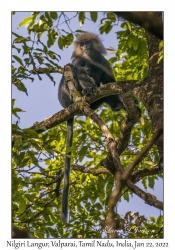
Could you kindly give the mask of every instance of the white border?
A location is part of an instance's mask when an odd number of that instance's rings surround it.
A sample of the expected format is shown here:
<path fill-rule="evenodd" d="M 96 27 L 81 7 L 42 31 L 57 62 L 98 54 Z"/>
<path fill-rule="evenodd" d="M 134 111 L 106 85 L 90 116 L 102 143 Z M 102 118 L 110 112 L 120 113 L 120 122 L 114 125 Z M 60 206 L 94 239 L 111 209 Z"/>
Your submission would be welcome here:
<path fill-rule="evenodd" d="M 6 248 L 6 240 L 10 240 L 11 212 L 11 178 L 11 159 L 10 155 L 11 141 L 11 11 L 28 11 L 57 10 L 73 11 L 82 10 L 90 11 L 88 10 L 109 11 L 113 10 L 120 11 L 164 11 L 165 27 L 164 25 L 165 49 L 165 64 L 164 96 L 165 98 L 164 103 L 165 110 L 164 114 L 165 132 L 164 131 L 165 139 L 164 145 L 165 161 L 165 180 L 164 184 L 165 190 L 164 196 L 165 208 L 165 238 L 160 242 L 169 242 L 171 250 L 175 246 L 174 237 L 174 168 L 174 153 L 175 143 L 174 138 L 175 116 L 174 108 L 175 92 L 175 84 L 174 75 L 175 67 L 174 63 L 175 55 L 174 22 L 174 6 L 173 1 L 154 1 L 150 0 L 144 1 L 132 1 L 128 0 L 122 1 L 94 1 L 88 0 L 87 2 L 78 0 L 74 1 L 65 1 L 64 3 L 61 1 L 31 1 L 10 1 L 0 2 L 1 15 L 0 16 L 1 31 L 0 48 L 0 59 L 1 57 L 0 70 L 1 87 L 0 96 L 0 113 L 1 117 L 0 126 L 1 137 L 0 144 L 0 169 L 1 171 L 0 178 L 0 243 L 1 249 Z"/>

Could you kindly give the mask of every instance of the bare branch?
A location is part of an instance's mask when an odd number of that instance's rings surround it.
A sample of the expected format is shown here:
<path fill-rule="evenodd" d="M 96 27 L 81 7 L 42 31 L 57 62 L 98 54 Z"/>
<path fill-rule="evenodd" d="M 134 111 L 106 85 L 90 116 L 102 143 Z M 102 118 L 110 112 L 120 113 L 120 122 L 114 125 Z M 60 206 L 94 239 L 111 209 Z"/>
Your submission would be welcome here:
<path fill-rule="evenodd" d="M 41 68 L 33 68 L 35 69 L 28 71 L 31 73 L 35 75 L 38 74 L 36 75 L 45 74 L 45 71 L 43 70 L 48 69 L 46 70 L 50 72 L 48 73 L 58 73 L 63 74 L 64 73 L 64 69 L 60 67 L 61 68 L 56 68 L 54 67 L 50 68 L 46 67 L 48 68 L 43 68 L 39 67 Z"/>
<path fill-rule="evenodd" d="M 152 146 L 162 133 L 163 132 L 163 128 L 160 128 L 160 129 L 156 131 L 152 138 L 144 147 L 141 151 L 140 153 L 135 159 L 132 163 L 131 162 L 123 175 L 123 179 L 126 180 L 130 175 L 134 168 L 142 159 L 146 153 Z"/>

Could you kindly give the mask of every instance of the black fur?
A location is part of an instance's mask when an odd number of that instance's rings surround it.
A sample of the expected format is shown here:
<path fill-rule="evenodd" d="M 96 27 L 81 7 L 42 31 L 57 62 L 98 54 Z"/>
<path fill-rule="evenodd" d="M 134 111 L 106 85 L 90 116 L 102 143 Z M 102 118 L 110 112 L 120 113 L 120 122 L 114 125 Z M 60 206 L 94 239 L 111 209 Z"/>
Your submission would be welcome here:
<path fill-rule="evenodd" d="M 72 55 L 72 64 L 67 64 L 71 67 L 73 74 L 75 87 L 81 94 L 86 95 L 92 95 L 96 88 L 100 87 L 102 84 L 106 84 L 111 82 L 115 82 L 115 80 L 111 67 L 109 63 L 104 56 L 106 52 L 104 47 L 101 41 L 97 35 L 90 33 L 83 33 L 77 37 L 77 39 L 74 44 L 74 51 Z M 123 108 L 123 104 L 121 100 L 119 95 L 114 95 L 105 97 L 91 104 L 90 107 L 94 110 L 101 106 L 104 103 L 108 104 L 113 111 L 116 111 Z M 73 103 L 67 84 L 63 76 L 60 83 L 58 93 L 58 98 L 61 104 L 65 108 L 69 106 L 69 105 Z M 67 209 L 68 191 L 69 185 L 65 185 L 63 190 L 62 211 L 62 220 L 66 222 L 67 213 Z M 70 158 L 66 156 L 64 170 L 65 172 L 64 177 L 67 181 L 69 179 L 70 163 Z M 73 121 L 68 120 L 68 129 L 67 138 L 70 138 L 72 140 L 73 135 Z M 73 142 L 67 139 L 67 143 L 66 147 L 70 147 Z M 70 136 L 70 131 L 72 131 L 72 133 Z M 70 125 L 72 127 L 70 130 Z"/>

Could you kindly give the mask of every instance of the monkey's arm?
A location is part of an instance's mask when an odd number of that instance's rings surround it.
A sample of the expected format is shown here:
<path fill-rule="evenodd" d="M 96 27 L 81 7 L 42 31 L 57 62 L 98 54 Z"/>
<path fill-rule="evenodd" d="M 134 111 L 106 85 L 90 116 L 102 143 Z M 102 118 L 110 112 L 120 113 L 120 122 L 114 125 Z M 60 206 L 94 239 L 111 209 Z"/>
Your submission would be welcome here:
<path fill-rule="evenodd" d="M 97 83 L 94 78 L 92 72 L 92 67 L 91 63 L 89 63 L 86 59 L 79 57 L 78 58 L 74 58 L 72 63 L 76 68 L 77 69 L 76 76 L 77 79 L 80 87 L 81 87 L 82 90 L 81 91 L 83 95 L 92 95 L 96 88 L 100 86 L 100 83 Z"/>
<path fill-rule="evenodd" d="M 94 79 L 82 70 L 79 73 L 78 77 L 79 83 L 82 89 L 82 95 L 92 95 L 97 88 L 97 84 L 95 83 Z"/>

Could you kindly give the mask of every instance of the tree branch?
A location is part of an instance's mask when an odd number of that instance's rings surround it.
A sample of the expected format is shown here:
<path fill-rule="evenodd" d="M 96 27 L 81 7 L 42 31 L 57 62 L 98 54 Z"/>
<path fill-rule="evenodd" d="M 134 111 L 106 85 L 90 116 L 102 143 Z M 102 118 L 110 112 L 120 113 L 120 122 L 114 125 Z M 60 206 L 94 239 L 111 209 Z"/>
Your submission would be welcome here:
<path fill-rule="evenodd" d="M 120 134 L 117 147 L 118 147 L 118 151 L 119 155 L 126 149 L 131 133 L 132 128 L 135 123 L 139 121 L 139 119 L 141 116 L 141 112 L 140 108 L 136 105 L 138 103 L 132 93 L 131 93 L 128 92 L 123 95 L 123 103 L 128 114 L 127 116 L 122 123 L 121 127 Z"/>
<path fill-rule="evenodd" d="M 151 16 L 151 12 L 114 12 L 116 15 L 120 16 L 129 21 L 139 25 L 146 29 L 146 30 L 150 32 L 156 36 L 160 39 L 163 39 L 163 24 L 162 19 L 154 15 L 154 17 Z"/>
<path fill-rule="evenodd" d="M 163 210 L 163 202 L 160 201 L 155 199 L 151 194 L 145 192 L 141 189 L 132 183 L 131 180 L 127 180 L 126 183 L 127 187 L 134 193 L 138 196 L 146 202 L 144 203 L 150 204 L 148 205 L 153 206 L 159 209 Z"/>
<path fill-rule="evenodd" d="M 51 117 L 41 122 L 37 122 L 32 126 L 28 128 L 35 130 L 37 133 L 41 133 L 44 132 L 49 129 L 66 121 L 76 115 L 81 113 L 81 111 L 77 103 L 74 103 L 67 108 L 58 112 Z M 113 82 L 115 83 L 109 83 L 97 89 L 92 96 L 83 96 L 82 99 L 85 102 L 90 104 L 97 100 L 102 98 L 103 97 L 116 94 L 120 94 L 123 93 L 122 86 L 123 85 L 125 85 L 124 82 L 117 83 Z M 12 146 L 13 146 L 16 139 L 22 136 L 14 135 L 12 137 Z M 128 88 L 126 89 L 129 89 L 129 85 Z"/>
<path fill-rule="evenodd" d="M 123 175 L 123 179 L 125 180 L 128 179 L 128 178 L 136 165 L 140 162 L 146 153 L 152 146 L 162 133 L 163 132 L 163 128 L 160 128 L 160 129 L 156 131 L 151 140 L 144 146 L 139 155 L 135 158 L 133 162 L 131 162 Z"/>
<path fill-rule="evenodd" d="M 75 165 L 71 165 L 71 169 L 74 170 L 81 171 L 79 172 L 85 173 L 89 173 L 95 176 L 97 176 L 101 174 L 108 173 L 106 174 L 111 174 L 110 171 L 109 171 L 105 168 L 99 168 L 97 169 L 84 167 L 77 164 Z"/>

